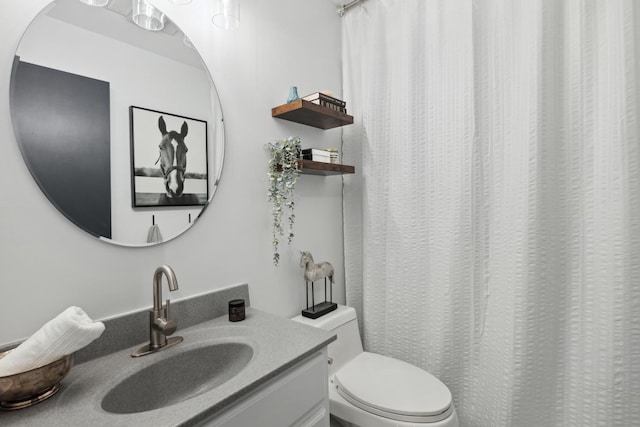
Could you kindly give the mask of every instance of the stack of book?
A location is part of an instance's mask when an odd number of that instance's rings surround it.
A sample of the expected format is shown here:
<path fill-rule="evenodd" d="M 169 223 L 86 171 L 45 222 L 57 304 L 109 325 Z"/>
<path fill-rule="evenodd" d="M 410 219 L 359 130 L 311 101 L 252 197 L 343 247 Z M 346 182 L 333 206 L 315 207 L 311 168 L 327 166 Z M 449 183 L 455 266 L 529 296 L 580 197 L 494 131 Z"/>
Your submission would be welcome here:
<path fill-rule="evenodd" d="M 319 105 L 343 113 L 347 114 L 346 102 L 325 94 L 320 92 L 315 93 L 311 94 L 302 98 L 305 100 Z"/>
<path fill-rule="evenodd" d="M 302 159 L 316 161 L 316 162 L 331 163 L 331 156 L 329 151 L 321 149 L 309 148 L 311 149 L 302 149 Z"/>

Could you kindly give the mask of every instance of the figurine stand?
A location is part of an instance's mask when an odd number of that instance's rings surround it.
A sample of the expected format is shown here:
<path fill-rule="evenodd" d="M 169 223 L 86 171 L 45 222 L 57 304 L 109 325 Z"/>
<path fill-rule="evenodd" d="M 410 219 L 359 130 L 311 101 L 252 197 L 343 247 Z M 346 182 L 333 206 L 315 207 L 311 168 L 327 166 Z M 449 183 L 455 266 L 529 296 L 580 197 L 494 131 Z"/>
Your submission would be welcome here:
<path fill-rule="evenodd" d="M 308 281 L 305 281 L 306 289 L 306 300 L 307 308 L 301 311 L 301 315 L 308 318 L 315 319 L 337 309 L 337 304 L 332 301 L 332 291 L 333 279 L 330 280 L 330 289 L 329 300 L 327 300 L 327 280 L 325 276 L 325 300 L 315 305 L 314 286 L 314 281 L 311 282 L 311 308 L 309 305 L 309 290 Z"/>

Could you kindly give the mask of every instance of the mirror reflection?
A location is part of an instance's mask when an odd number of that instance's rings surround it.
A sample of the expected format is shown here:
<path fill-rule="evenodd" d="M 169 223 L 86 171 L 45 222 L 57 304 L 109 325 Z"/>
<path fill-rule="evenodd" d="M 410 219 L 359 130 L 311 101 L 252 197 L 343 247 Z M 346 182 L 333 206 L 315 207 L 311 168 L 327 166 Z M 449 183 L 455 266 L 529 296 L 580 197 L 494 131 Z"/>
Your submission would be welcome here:
<path fill-rule="evenodd" d="M 186 36 L 168 17 L 164 17 L 164 25 L 160 31 L 148 31 L 132 23 L 132 0 L 110 0 L 106 7 L 88 6 L 77 0 L 56 0 L 43 10 L 28 27 L 17 49 L 11 80 L 11 113 L 17 141 L 29 170 L 45 195 L 63 215 L 87 232 L 108 242 L 129 246 L 148 246 L 174 238 L 191 227 L 211 200 L 221 173 L 224 150 L 224 132 L 220 102 L 208 71 Z"/>

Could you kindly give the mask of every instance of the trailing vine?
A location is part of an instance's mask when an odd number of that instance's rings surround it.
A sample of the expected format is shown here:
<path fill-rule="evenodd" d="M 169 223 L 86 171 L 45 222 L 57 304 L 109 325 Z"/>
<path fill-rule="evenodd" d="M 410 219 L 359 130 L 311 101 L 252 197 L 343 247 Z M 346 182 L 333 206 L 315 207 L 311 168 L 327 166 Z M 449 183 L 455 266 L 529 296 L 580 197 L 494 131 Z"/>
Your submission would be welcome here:
<path fill-rule="evenodd" d="M 277 266 L 280 258 L 279 249 L 280 238 L 285 236 L 285 228 L 282 221 L 286 217 L 289 225 L 286 234 L 289 245 L 294 237 L 293 229 L 295 218 L 294 210 L 295 206 L 294 197 L 294 188 L 297 182 L 299 175 L 298 159 L 299 159 L 301 142 L 299 137 L 290 137 L 286 139 L 267 143 L 266 147 L 270 154 L 268 165 L 269 185 L 268 198 L 272 205 L 272 243 L 274 251 L 273 258 L 274 265 Z"/>

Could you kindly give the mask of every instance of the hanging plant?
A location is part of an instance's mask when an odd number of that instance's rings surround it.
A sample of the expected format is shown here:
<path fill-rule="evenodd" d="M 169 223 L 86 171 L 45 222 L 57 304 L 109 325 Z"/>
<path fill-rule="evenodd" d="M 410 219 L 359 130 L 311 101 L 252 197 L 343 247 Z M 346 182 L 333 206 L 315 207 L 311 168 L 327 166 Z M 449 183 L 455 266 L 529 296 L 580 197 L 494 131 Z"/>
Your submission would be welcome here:
<path fill-rule="evenodd" d="M 283 218 L 287 217 L 288 223 L 287 238 L 289 245 L 294 237 L 293 228 L 295 220 L 294 209 L 294 188 L 297 182 L 299 175 L 298 161 L 300 153 L 300 137 L 290 137 L 286 139 L 267 143 L 266 147 L 270 154 L 268 165 L 269 183 L 268 197 L 272 205 L 272 234 L 273 238 L 272 243 L 274 249 L 273 262 L 277 266 L 280 258 L 279 249 L 280 238 L 285 236 L 285 228 L 283 224 Z"/>

